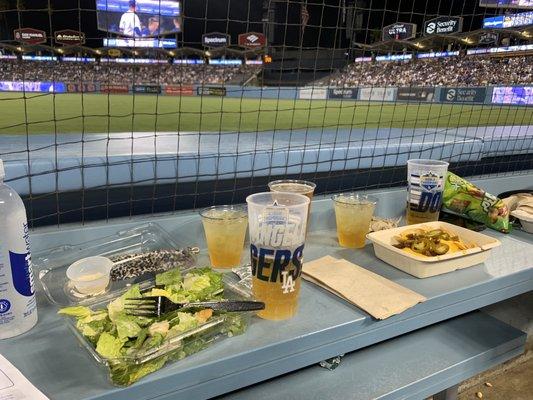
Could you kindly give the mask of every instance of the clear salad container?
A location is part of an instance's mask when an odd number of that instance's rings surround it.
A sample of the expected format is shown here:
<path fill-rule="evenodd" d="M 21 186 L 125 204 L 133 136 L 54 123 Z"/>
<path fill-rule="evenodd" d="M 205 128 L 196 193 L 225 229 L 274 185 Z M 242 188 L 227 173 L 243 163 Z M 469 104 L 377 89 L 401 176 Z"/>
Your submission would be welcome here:
<path fill-rule="evenodd" d="M 98 239 L 77 244 L 69 244 L 53 248 L 34 254 L 33 261 L 35 268 L 38 272 L 38 278 L 48 299 L 54 304 L 61 307 L 77 305 L 87 305 L 115 298 L 128 289 L 132 283 L 141 283 L 141 287 L 148 287 L 153 281 L 154 274 L 149 272 L 130 278 L 116 280 L 110 279 L 109 283 L 105 289 L 97 293 L 81 293 L 67 277 L 67 270 L 70 265 L 88 257 L 101 256 L 109 258 L 114 263 L 114 267 L 122 267 L 125 271 L 132 266 L 138 270 L 144 268 L 148 265 L 158 265 L 164 268 L 178 268 L 185 270 L 196 265 L 196 254 L 198 250 L 193 242 L 185 244 L 174 241 L 158 224 L 148 223 L 133 228 L 120 231 L 115 234 Z M 111 276 L 117 275 L 120 269 L 112 270 Z"/>
<path fill-rule="evenodd" d="M 223 313 L 225 312 L 214 313 L 205 321 L 195 321 L 196 312 L 172 312 L 159 318 L 153 319 L 149 326 L 143 328 L 144 332 L 136 337 L 126 339 L 126 345 L 119 341 L 119 317 L 115 317 L 115 327 L 111 329 L 104 340 L 98 330 L 110 329 L 110 327 L 100 328 L 109 323 L 109 316 L 114 306 L 107 300 L 91 304 L 89 307 L 77 306 L 68 308 L 66 319 L 69 327 L 82 345 L 99 365 L 107 370 L 110 382 L 117 386 L 128 386 L 147 375 L 160 369 L 166 364 L 180 360 L 208 347 L 216 341 L 244 333 L 254 312 Z M 217 297 L 225 299 L 252 300 L 250 293 L 237 284 L 233 277 L 227 274 L 223 275 L 207 268 L 197 269 L 193 268 L 182 273 L 187 280 L 188 274 L 202 274 L 206 271 L 220 277 L 223 291 L 217 290 Z M 120 325 L 123 329 L 129 329 L 127 315 L 122 314 Z M 166 320 L 170 323 L 164 327 L 166 337 L 158 336 L 160 324 L 166 325 Z M 145 287 L 143 293 L 154 288 L 154 283 L 149 287 Z M 114 345 L 126 349 L 124 350 L 113 350 Z M 90 337 L 96 332 L 98 340 Z M 151 330 L 155 322 L 155 333 Z M 116 304 L 117 298 L 111 300 Z M 102 319 L 99 315 L 108 316 Z M 139 331 L 138 326 L 133 329 Z M 124 292 L 123 297 L 128 295 Z"/>

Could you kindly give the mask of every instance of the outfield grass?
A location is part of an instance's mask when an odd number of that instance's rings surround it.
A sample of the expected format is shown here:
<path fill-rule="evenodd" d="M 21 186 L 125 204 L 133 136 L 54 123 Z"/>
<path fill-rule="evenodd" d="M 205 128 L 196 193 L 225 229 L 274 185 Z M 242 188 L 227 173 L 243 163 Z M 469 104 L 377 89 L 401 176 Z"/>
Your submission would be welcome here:
<path fill-rule="evenodd" d="M 455 105 L 403 103 L 356 102 L 352 101 L 239 99 L 210 97 L 179 97 L 144 95 L 60 94 L 55 96 L 48 94 L 26 94 L 26 100 L 21 93 L 0 94 L 0 134 L 48 133 L 77 133 L 145 131 L 256 131 L 261 130 L 335 127 L 388 127 L 411 128 L 504 125 L 528 125 L 533 123 L 533 108 L 527 107 Z"/>

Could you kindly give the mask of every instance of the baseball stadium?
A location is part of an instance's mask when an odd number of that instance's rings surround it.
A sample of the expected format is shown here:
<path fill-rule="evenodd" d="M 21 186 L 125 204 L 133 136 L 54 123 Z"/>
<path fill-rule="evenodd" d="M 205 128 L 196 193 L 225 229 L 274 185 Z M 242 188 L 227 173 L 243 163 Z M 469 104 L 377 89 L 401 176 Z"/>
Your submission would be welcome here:
<path fill-rule="evenodd" d="M 0 299 L 0 329 L 9 329 L 14 302 L 3 290 L 4 269 L 15 251 L 9 250 L 12 212 L 2 197 L 2 182 L 23 200 L 27 259 L 31 234 L 33 257 L 22 274 L 36 284 L 36 304 L 44 318 L 27 334 L 0 341 L 0 371 L 18 370 L 16 380 L 6 372 L 6 398 L 25 400 L 131 400 L 228 398 L 333 399 L 527 399 L 532 390 L 533 352 L 532 342 L 533 240 L 533 0 L 74 0 L 0 0 L 0 168 Z M 83 292 L 67 269 L 94 256 L 111 262 L 110 277 L 100 291 Z M 141 322 L 151 307 L 128 311 L 125 293 L 140 284 L 135 300 L 142 300 L 149 282 L 154 283 L 151 298 L 163 299 L 153 320 Z M 235 302 L 244 292 L 259 312 L 243 322 L 241 309 L 220 308 L 217 302 Z M 298 243 L 281 232 L 275 246 L 262 243 L 265 234 L 282 225 L 288 230 L 304 232 Z M 416 223 L 445 224 L 467 232 L 439 229 L 401 232 L 402 227 Z M 237 261 L 222 266 L 214 254 L 216 245 L 228 252 L 237 244 Z M 285 304 L 269 298 L 269 282 L 282 284 Z M 339 227 L 350 222 L 361 232 L 347 240 Z M 167 319 L 163 308 L 177 305 L 197 312 L 180 312 Z M 423 264 L 422 256 L 435 258 L 419 271 L 415 261 L 402 261 L 406 253 Z M 240 218 L 245 222 L 242 238 L 234 239 L 239 225 L 222 226 Z M 292 214 L 305 196 L 311 200 L 305 214 Z M 388 252 L 379 249 L 381 235 L 397 230 L 387 238 Z M 256 211 L 268 192 L 274 202 Z M 220 292 L 230 280 L 235 296 Z M 131 254 L 143 261 L 128 269 Z M 195 281 L 201 278 L 206 286 L 194 293 Z M 304 187 L 275 191 L 276 184 Z M 290 324 L 272 322 L 291 317 Z M 106 300 L 106 312 L 96 310 Z"/>

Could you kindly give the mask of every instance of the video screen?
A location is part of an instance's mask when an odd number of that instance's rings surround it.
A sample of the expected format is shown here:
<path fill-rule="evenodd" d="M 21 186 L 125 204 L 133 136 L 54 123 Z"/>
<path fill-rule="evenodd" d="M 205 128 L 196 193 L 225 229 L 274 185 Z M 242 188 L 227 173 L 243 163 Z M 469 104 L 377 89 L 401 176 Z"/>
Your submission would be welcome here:
<path fill-rule="evenodd" d="M 181 32 L 182 28 L 181 2 L 176 0 L 97 0 L 96 6 L 97 12 L 98 29 L 104 31 L 128 37 L 155 37 L 171 33 Z"/>
<path fill-rule="evenodd" d="M 494 104 L 525 105 L 533 105 L 533 87 L 496 87 L 493 89 L 492 100 L 493 105 Z"/>
<path fill-rule="evenodd" d="M 19 81 L 0 81 L 0 92 L 39 92 L 58 93 L 62 93 L 66 91 L 65 84 L 61 82 L 41 82 Z"/>
<path fill-rule="evenodd" d="M 510 8 L 523 9 L 533 8 L 533 0 L 480 0 L 480 7 L 506 8 Z"/>
<path fill-rule="evenodd" d="M 530 25 L 533 24 L 533 12 L 529 11 L 531 12 L 526 12 L 496 16 L 496 17 L 485 18 L 483 22 L 483 28 L 510 28 Z"/>

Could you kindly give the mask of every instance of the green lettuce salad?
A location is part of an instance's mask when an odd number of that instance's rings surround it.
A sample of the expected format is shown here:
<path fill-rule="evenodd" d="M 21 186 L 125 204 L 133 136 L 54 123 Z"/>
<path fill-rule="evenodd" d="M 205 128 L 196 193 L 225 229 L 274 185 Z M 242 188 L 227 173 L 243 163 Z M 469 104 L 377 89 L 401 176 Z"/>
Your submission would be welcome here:
<path fill-rule="evenodd" d="M 94 346 L 97 353 L 108 361 L 112 381 L 119 385 L 130 385 L 145 376 L 163 367 L 167 361 L 179 360 L 206 347 L 208 339 L 199 335 L 185 337 L 177 348 L 154 357 L 145 362 L 139 361 L 144 356 L 160 349 L 170 342 L 172 338 L 206 323 L 222 313 L 214 314 L 211 309 L 174 311 L 157 318 L 127 315 L 125 311 L 125 299 L 136 298 L 146 296 L 164 296 L 174 302 L 184 302 L 223 299 L 223 290 L 222 275 L 208 268 L 194 269 L 183 276 L 178 268 L 156 275 L 156 287 L 148 291 L 141 293 L 139 285 L 133 285 L 128 291 L 108 304 L 107 308 L 94 310 L 83 306 L 68 307 L 62 309 L 57 313 L 76 318 L 76 329 Z M 228 313 L 222 326 L 217 326 L 217 332 L 231 336 L 243 333 L 246 329 L 246 322 L 239 313 Z"/>

